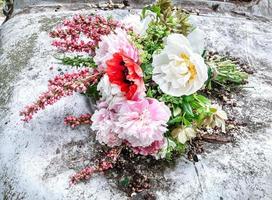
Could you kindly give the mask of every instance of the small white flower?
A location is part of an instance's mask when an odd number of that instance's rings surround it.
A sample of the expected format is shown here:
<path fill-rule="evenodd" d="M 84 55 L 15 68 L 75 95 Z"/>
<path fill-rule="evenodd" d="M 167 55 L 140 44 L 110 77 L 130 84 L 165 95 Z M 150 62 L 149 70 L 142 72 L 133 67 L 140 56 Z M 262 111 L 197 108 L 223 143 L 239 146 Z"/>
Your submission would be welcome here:
<path fill-rule="evenodd" d="M 121 101 L 125 99 L 124 95 L 120 90 L 118 86 L 118 85 L 110 83 L 108 75 L 105 74 L 100 80 L 97 86 L 97 89 L 100 93 L 102 97 L 101 96 L 101 100 L 106 102 L 110 105 L 108 106 L 111 107 L 111 105 L 115 105 L 116 103 Z"/>
<path fill-rule="evenodd" d="M 203 124 L 208 128 L 222 127 L 221 128 L 223 133 L 224 131 L 225 133 L 225 121 L 228 119 L 227 116 L 226 112 L 222 110 L 222 107 L 217 104 L 214 104 L 210 106 L 211 113 L 212 112 L 214 113 L 209 117 L 204 120 Z"/>
<path fill-rule="evenodd" d="M 188 141 L 195 137 L 196 137 L 196 131 L 191 127 L 178 127 L 173 130 L 172 130 L 171 134 L 174 138 L 178 138 L 177 139 L 180 143 L 184 144 Z"/>
<path fill-rule="evenodd" d="M 165 40 L 165 48 L 158 54 L 153 56 L 153 61 L 152 66 L 154 67 L 153 71 L 153 75 L 152 79 L 157 83 L 162 91 L 167 94 L 174 96 L 178 96 L 189 95 L 194 93 L 200 89 L 208 78 L 208 69 L 203 58 L 198 54 L 201 50 L 196 47 L 192 48 L 190 41 L 184 36 L 181 34 L 172 33 Z M 197 40 L 197 34 L 194 34 L 189 37 L 191 41 L 192 40 Z"/>
<path fill-rule="evenodd" d="M 122 21 L 123 24 L 128 28 L 132 28 L 134 32 L 140 35 L 141 36 L 145 35 L 146 31 L 148 28 L 149 23 L 154 19 L 155 15 L 155 14 L 150 11 L 151 12 L 148 12 L 146 16 L 142 21 L 139 15 L 135 14 L 131 14 L 125 17 Z"/>

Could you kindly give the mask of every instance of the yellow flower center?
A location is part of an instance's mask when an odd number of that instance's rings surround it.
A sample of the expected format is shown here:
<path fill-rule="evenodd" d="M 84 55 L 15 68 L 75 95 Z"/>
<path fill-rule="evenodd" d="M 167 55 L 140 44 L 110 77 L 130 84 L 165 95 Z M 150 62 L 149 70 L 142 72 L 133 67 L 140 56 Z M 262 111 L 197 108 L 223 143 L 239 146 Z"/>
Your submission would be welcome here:
<path fill-rule="evenodd" d="M 180 56 L 184 61 L 182 62 L 186 63 L 186 64 L 188 67 L 188 69 L 190 73 L 190 77 L 189 81 L 191 81 L 195 79 L 197 74 L 195 66 L 190 60 L 190 56 L 189 58 L 188 54 L 184 53 L 181 53 Z"/>

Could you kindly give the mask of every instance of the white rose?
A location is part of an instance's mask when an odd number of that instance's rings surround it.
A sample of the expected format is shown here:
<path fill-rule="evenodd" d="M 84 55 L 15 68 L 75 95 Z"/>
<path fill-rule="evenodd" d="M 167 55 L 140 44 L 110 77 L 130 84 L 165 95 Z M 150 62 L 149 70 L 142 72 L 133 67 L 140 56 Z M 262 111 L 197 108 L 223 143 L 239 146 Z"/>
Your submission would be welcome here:
<path fill-rule="evenodd" d="M 162 91 L 167 94 L 174 96 L 178 96 L 189 95 L 194 93 L 200 89 L 208 78 L 208 69 L 205 63 L 203 58 L 199 55 L 200 49 L 196 46 L 192 48 L 190 41 L 198 40 L 197 34 L 189 35 L 190 42 L 186 37 L 181 34 L 172 33 L 165 40 L 165 48 L 158 54 L 153 55 L 153 59 L 152 66 L 154 67 L 153 71 L 153 75 L 152 79 L 157 83 Z M 202 45 L 198 46 L 201 47 Z"/>
<path fill-rule="evenodd" d="M 131 14 L 125 17 L 122 21 L 123 24 L 128 28 L 132 28 L 134 32 L 140 35 L 141 36 L 145 35 L 146 31 L 148 28 L 149 23 L 155 18 L 155 14 L 150 11 L 151 12 L 148 12 L 146 16 L 142 21 L 139 15 L 135 14 Z"/>
<path fill-rule="evenodd" d="M 184 127 L 186 128 L 180 127 L 176 127 L 178 128 L 173 129 L 171 133 L 171 134 L 174 138 L 178 138 L 177 139 L 180 143 L 184 144 L 188 141 L 195 137 L 196 137 L 196 132 L 193 128 L 189 127 Z"/>

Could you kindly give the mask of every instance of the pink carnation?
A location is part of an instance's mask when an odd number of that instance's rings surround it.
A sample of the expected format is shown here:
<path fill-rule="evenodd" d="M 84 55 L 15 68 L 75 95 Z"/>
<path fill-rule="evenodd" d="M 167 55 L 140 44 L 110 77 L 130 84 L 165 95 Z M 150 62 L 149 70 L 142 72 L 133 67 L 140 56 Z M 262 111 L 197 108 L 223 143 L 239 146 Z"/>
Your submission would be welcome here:
<path fill-rule="evenodd" d="M 163 133 L 164 134 L 167 130 L 166 126 L 169 119 L 171 115 L 170 109 L 162 102 L 160 102 L 155 99 L 148 98 L 150 99 L 144 99 L 136 101 L 125 101 L 120 104 L 120 109 L 118 114 L 118 118 L 115 124 L 118 129 L 118 137 L 129 142 L 132 147 L 146 147 L 150 146 L 153 142 L 158 141 L 162 141 L 164 137 Z"/>
<path fill-rule="evenodd" d="M 112 106 L 110 109 L 107 104 L 108 103 L 103 102 L 98 105 L 98 110 L 96 110 L 91 119 L 92 123 L 91 127 L 93 131 L 97 131 L 96 136 L 96 138 L 100 143 L 105 144 L 111 147 L 120 145 L 122 142 L 122 140 L 118 138 L 116 133 L 114 131 L 116 128 L 115 124 L 116 116 L 116 112 L 115 110 L 116 106 Z"/>
<path fill-rule="evenodd" d="M 129 42 L 128 37 L 129 37 L 126 32 L 127 31 L 120 29 L 122 28 L 116 28 L 114 32 L 108 35 L 101 36 L 101 40 L 98 45 L 98 47 L 95 52 L 94 60 L 98 66 L 102 69 L 106 69 L 107 65 L 106 66 L 106 61 L 112 59 L 114 53 L 120 52 L 121 51 L 123 52 L 136 63 L 138 63 L 139 59 L 139 57 L 137 49 Z"/>

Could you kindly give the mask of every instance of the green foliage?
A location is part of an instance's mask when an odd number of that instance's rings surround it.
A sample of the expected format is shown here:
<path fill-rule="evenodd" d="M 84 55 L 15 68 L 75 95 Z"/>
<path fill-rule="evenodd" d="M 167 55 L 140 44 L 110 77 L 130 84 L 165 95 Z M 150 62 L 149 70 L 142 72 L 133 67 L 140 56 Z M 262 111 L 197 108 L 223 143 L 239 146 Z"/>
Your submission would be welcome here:
<path fill-rule="evenodd" d="M 227 89 L 234 87 L 241 86 L 239 85 L 245 84 L 248 78 L 248 74 L 239 69 L 239 68 L 235 62 L 228 58 L 217 55 L 212 56 L 206 59 L 207 64 L 209 67 L 209 80 L 207 84 L 208 85 L 208 89 L 212 89 L 213 85 L 216 84 L 222 86 Z"/>
<path fill-rule="evenodd" d="M 89 57 L 77 56 L 71 57 L 65 56 L 61 58 L 55 58 L 59 60 L 60 60 L 62 64 L 71 66 L 76 67 L 86 67 L 95 68 L 96 66 L 95 61 L 94 63 L 93 58 Z"/>
<path fill-rule="evenodd" d="M 146 17 L 147 12 L 148 10 L 156 14 L 157 17 L 156 24 L 164 25 L 167 29 L 169 32 L 180 33 L 186 36 L 193 30 L 193 28 L 188 19 L 189 18 L 189 14 L 188 14 L 181 9 L 177 8 L 174 7 L 171 0 L 158 0 L 156 4 L 149 6 L 145 7 L 142 11 L 142 18 Z"/>
<path fill-rule="evenodd" d="M 143 63 L 141 66 L 142 69 L 144 73 L 144 79 L 145 83 L 146 83 L 153 78 L 152 77 L 153 68 L 151 63 Z"/>
<path fill-rule="evenodd" d="M 173 7 L 172 0 L 158 0 L 156 4 L 158 6 L 161 8 L 163 14 L 165 11 L 165 10 L 169 9 L 167 8 L 173 9 Z"/>
<path fill-rule="evenodd" d="M 142 9 L 142 13 L 141 17 L 142 19 L 146 17 L 148 12 L 146 11 L 150 11 L 154 13 L 158 16 L 159 16 L 161 12 L 161 8 L 158 6 L 154 4 L 155 5 L 145 7 Z"/>
<path fill-rule="evenodd" d="M 99 91 L 97 89 L 97 85 L 90 85 L 87 90 L 85 94 L 87 96 L 95 100 L 98 100 L 100 97 Z"/>
<path fill-rule="evenodd" d="M 158 0 L 156 4 L 155 5 L 160 8 L 161 12 L 160 13 L 161 15 L 159 16 L 161 20 L 163 23 L 167 23 L 167 22 L 169 19 L 173 14 L 173 5 L 171 0 Z"/>
<path fill-rule="evenodd" d="M 158 24 L 155 22 L 151 22 L 146 32 L 146 36 L 141 39 L 140 43 L 142 44 L 143 50 L 147 52 L 147 53 L 151 56 L 147 57 L 149 61 L 152 57 L 153 53 L 160 50 L 164 47 L 163 42 L 163 38 L 169 35 L 170 33 L 165 25 L 159 24 Z"/>
<path fill-rule="evenodd" d="M 180 154 L 184 154 L 185 153 L 186 145 L 179 142 L 175 141 L 177 146 L 176 147 L 175 149 L 176 153 Z"/>
<path fill-rule="evenodd" d="M 200 126 L 203 121 L 206 117 L 211 115 L 212 113 L 209 108 L 211 104 L 209 100 L 205 97 L 201 95 L 195 93 L 195 94 L 188 96 L 179 97 L 175 97 L 164 94 L 163 94 L 159 100 L 164 102 L 168 105 L 172 112 L 172 115 L 168 123 L 169 127 L 175 127 L 180 125 L 189 126 L 193 125 L 194 126 Z"/>
<path fill-rule="evenodd" d="M 158 154 L 157 153 L 158 158 L 164 158 L 169 161 L 172 161 L 174 155 L 179 155 L 184 154 L 184 153 L 186 149 L 186 145 L 184 144 L 179 143 L 179 142 L 171 137 L 166 135 L 166 146 L 163 147 Z"/>
<path fill-rule="evenodd" d="M 175 140 L 167 138 L 168 145 L 167 146 L 165 157 L 166 160 L 171 161 L 173 159 L 173 155 L 176 154 L 176 155 L 180 155 L 184 154 L 186 149 L 186 145 L 179 142 Z M 174 145 L 171 145 L 171 143 L 174 143 Z"/>
<path fill-rule="evenodd" d="M 129 177 L 126 176 L 124 177 L 118 182 L 122 185 L 120 186 L 127 187 L 128 187 L 130 183 L 130 181 L 131 181 Z"/>
<path fill-rule="evenodd" d="M 188 19 L 190 15 L 181 10 L 177 10 L 175 14 L 176 16 L 175 20 L 172 26 L 172 31 L 178 33 L 180 33 L 186 36 L 190 33 L 193 29 L 192 25 L 190 24 Z"/>

